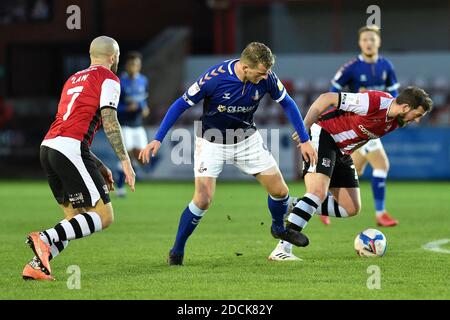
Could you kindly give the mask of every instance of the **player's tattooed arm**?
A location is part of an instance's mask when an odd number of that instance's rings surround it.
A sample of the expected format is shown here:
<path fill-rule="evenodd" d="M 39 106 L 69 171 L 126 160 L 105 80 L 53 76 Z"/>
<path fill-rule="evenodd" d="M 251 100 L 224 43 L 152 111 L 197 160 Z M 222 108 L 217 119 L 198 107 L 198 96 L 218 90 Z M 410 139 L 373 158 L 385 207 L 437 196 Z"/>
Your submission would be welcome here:
<path fill-rule="evenodd" d="M 117 118 L 117 111 L 112 108 L 104 108 L 101 110 L 101 114 L 103 125 L 104 131 L 106 136 L 114 150 L 120 160 L 123 161 L 129 160 L 129 157 L 123 141 L 123 138 L 121 128 L 119 122 Z"/>

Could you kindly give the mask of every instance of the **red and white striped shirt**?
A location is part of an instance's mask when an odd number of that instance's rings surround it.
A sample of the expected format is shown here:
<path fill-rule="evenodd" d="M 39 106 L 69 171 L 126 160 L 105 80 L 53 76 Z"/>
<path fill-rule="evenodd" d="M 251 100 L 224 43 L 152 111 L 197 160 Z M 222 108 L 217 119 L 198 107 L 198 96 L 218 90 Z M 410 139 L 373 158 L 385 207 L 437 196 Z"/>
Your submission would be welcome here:
<path fill-rule="evenodd" d="M 366 143 L 371 139 L 377 139 L 399 127 L 396 118 L 388 118 L 387 114 L 394 99 L 390 94 L 380 91 L 373 91 L 371 90 L 359 93 L 350 93 L 344 92 L 340 93 L 338 106 L 323 114 L 320 118 L 317 124 L 330 134 L 343 154 L 350 154 L 357 149 Z"/>
<path fill-rule="evenodd" d="M 97 64 L 73 74 L 66 82 L 63 88 L 55 120 L 52 124 L 44 140 L 51 139 L 59 136 L 68 137 L 81 141 L 90 145 L 94 136 L 101 124 L 101 116 L 100 112 L 101 108 L 107 107 L 116 109 L 119 101 L 120 93 L 120 80 L 113 72 L 105 67 L 98 65 Z"/>

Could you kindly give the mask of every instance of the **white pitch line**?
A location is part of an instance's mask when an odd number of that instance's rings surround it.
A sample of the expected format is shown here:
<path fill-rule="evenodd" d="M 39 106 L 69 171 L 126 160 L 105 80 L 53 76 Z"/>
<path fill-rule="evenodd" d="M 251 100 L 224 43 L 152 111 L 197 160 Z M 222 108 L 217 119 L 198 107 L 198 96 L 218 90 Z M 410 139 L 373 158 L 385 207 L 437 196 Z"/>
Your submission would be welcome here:
<path fill-rule="evenodd" d="M 428 250 L 434 252 L 450 254 L 450 250 L 448 249 L 446 249 L 439 247 L 450 242 L 450 239 L 440 239 L 442 240 L 438 240 L 430 242 L 422 246 L 423 249 Z"/>

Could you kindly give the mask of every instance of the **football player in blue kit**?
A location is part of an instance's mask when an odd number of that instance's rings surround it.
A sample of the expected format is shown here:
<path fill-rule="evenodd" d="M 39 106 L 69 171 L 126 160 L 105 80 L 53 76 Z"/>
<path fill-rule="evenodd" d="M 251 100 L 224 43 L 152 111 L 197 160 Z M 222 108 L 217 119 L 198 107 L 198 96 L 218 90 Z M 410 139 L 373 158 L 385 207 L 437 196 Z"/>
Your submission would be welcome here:
<path fill-rule="evenodd" d="M 146 146 L 148 142 L 146 132 L 144 126 L 144 119 L 149 116 L 150 110 L 147 103 L 148 95 L 148 78 L 144 75 L 140 73 L 142 66 L 142 55 L 138 52 L 133 51 L 128 53 L 125 65 L 125 71 L 120 75 L 121 87 L 121 94 L 117 110 L 118 114 L 118 118 L 123 130 L 124 142 L 128 152 L 130 159 L 138 159 L 139 152 Z M 116 195 L 123 198 L 126 194 L 125 186 L 125 176 L 119 162 L 118 167 L 118 174 Z"/>
<path fill-rule="evenodd" d="M 225 61 L 210 68 L 195 81 L 181 98 L 177 99 L 168 110 L 153 140 L 141 151 L 139 158 L 144 163 L 148 163 L 151 156 L 155 156 L 166 134 L 182 113 L 203 100 L 203 110 L 201 130 L 196 133 L 194 162 L 195 188 L 193 199 L 184 210 L 181 216 L 174 245 L 169 253 L 168 265 L 182 265 L 184 256 L 186 242 L 211 204 L 215 192 L 216 180 L 220 174 L 225 163 L 233 164 L 246 174 L 253 175 L 268 192 L 268 207 L 272 217 L 271 233 L 276 238 L 288 241 L 300 246 L 306 246 L 309 240 L 300 233 L 292 232 L 284 227 L 284 216 L 287 212 L 289 191 L 275 160 L 264 144 L 262 137 L 256 128 L 253 117 L 263 96 L 268 93 L 272 99 L 281 104 L 286 115 L 300 137 L 300 146 L 303 158 L 310 163 L 316 163 L 317 154 L 312 146 L 297 105 L 287 92 L 284 86 L 271 69 L 275 62 L 275 57 L 266 45 L 253 41 L 243 51 L 239 59 Z"/>

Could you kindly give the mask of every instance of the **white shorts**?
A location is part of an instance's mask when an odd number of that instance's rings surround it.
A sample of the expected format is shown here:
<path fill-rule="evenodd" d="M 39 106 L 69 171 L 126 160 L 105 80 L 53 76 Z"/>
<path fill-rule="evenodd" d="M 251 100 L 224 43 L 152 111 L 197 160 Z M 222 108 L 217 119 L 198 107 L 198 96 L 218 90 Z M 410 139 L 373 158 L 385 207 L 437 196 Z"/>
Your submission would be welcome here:
<path fill-rule="evenodd" d="M 141 150 L 142 149 L 146 146 L 148 142 L 146 133 L 144 127 L 133 127 L 123 126 L 122 129 L 123 134 L 124 138 L 124 143 L 128 151 L 135 149 Z"/>
<path fill-rule="evenodd" d="M 364 145 L 360 148 L 356 150 L 363 156 L 367 155 L 367 154 L 377 150 L 384 150 L 381 140 L 378 138 L 379 139 L 374 139 L 370 140 Z"/>
<path fill-rule="evenodd" d="M 222 171 L 224 164 L 233 164 L 243 172 L 249 175 L 255 175 L 271 168 L 275 166 L 278 167 L 274 158 L 265 145 L 259 132 L 255 132 L 252 136 L 236 144 L 222 144 L 209 142 L 208 140 L 196 136 L 194 160 L 194 171 L 195 177 L 212 177 L 217 178 Z"/>

